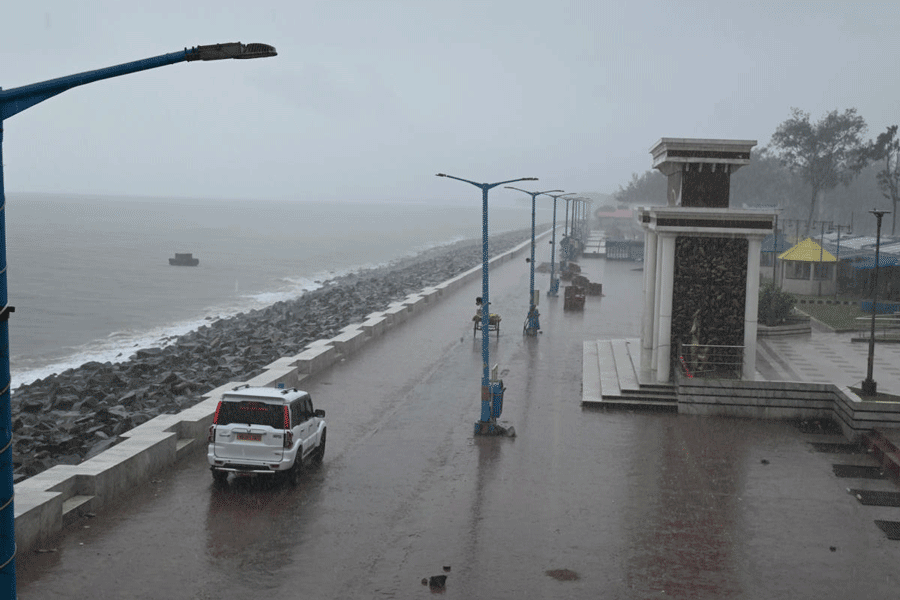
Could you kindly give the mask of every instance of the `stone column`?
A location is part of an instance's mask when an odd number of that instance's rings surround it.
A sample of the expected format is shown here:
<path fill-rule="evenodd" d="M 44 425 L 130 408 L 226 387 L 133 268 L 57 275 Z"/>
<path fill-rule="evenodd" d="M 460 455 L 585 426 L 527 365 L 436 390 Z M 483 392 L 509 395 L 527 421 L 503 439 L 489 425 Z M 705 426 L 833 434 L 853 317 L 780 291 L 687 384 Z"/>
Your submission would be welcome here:
<path fill-rule="evenodd" d="M 670 374 L 670 356 L 673 297 L 675 250 L 676 237 L 672 235 L 660 234 L 661 242 L 661 260 L 658 266 L 660 273 L 660 284 L 658 292 L 659 297 L 656 370 L 657 382 L 668 383 Z"/>
<path fill-rule="evenodd" d="M 661 279 L 663 270 L 661 267 L 663 245 L 659 243 L 659 235 L 657 235 L 656 251 L 654 265 L 655 276 L 654 283 L 653 326 L 651 334 L 652 341 L 651 370 L 654 374 L 657 368 L 658 350 L 658 341 L 660 305 L 660 299 Z"/>
<path fill-rule="evenodd" d="M 641 348 L 641 360 L 640 369 L 642 373 L 641 377 L 650 372 L 652 365 L 652 356 L 654 345 L 653 331 L 654 327 L 656 299 L 656 279 L 657 235 L 648 229 L 645 234 L 644 269 L 644 301 L 642 321 Z"/>
<path fill-rule="evenodd" d="M 750 381 L 755 380 L 755 375 L 758 317 L 758 300 L 759 294 L 761 238 L 751 236 L 748 240 L 747 271 L 744 328 L 744 349 L 742 379 Z"/>

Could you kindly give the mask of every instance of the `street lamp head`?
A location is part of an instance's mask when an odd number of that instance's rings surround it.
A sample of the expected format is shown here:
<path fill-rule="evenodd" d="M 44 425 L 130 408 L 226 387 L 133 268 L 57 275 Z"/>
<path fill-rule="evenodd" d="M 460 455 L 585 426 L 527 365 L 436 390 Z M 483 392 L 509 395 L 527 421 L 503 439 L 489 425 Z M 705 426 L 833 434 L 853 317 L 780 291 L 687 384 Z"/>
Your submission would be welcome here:
<path fill-rule="evenodd" d="M 192 48 L 190 50 L 186 49 L 187 54 L 186 61 L 193 61 L 200 60 L 207 61 L 212 60 L 235 59 L 247 59 L 273 57 L 278 55 L 274 47 L 266 44 L 257 43 L 243 44 L 239 42 L 233 43 L 228 43 L 209 45 L 203 45 Z"/>

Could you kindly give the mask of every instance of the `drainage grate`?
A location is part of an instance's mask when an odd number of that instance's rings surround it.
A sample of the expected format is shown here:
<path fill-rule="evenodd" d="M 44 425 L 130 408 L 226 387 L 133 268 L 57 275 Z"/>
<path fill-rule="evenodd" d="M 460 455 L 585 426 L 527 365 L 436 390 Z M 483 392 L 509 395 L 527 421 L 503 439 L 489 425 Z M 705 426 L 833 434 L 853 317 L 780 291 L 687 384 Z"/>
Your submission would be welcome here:
<path fill-rule="evenodd" d="M 864 448 L 858 444 L 842 443 L 831 443 L 811 442 L 811 444 L 816 451 L 825 453 L 846 454 L 862 454 L 866 452 Z"/>
<path fill-rule="evenodd" d="M 850 489 L 850 493 L 854 495 L 861 504 L 868 505 L 881 506 L 900 507 L 900 492 L 878 491 Z"/>
<path fill-rule="evenodd" d="M 833 473 L 838 477 L 847 478 L 874 479 L 883 479 L 885 474 L 879 466 L 865 466 L 841 464 L 833 464 Z"/>
<path fill-rule="evenodd" d="M 894 521 L 875 520 L 876 525 L 886 534 L 888 539 L 893 540 L 900 540 L 900 522 Z"/>

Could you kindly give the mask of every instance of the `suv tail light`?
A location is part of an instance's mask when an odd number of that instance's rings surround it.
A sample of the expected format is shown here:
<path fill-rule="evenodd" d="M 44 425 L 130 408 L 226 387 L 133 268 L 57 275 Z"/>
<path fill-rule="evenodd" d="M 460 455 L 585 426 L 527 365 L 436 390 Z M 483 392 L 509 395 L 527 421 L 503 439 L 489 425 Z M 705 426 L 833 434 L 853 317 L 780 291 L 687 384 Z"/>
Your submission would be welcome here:
<path fill-rule="evenodd" d="M 207 442 L 211 443 L 215 441 L 215 424 L 214 424 L 209 427 Z"/>
<path fill-rule="evenodd" d="M 213 424 L 218 424 L 218 420 L 219 414 L 223 404 L 221 400 L 217 403 L 217 407 L 215 411 L 214 416 Z"/>
<path fill-rule="evenodd" d="M 284 430 L 283 447 L 288 448 L 292 447 L 293 443 L 293 433 L 290 427 L 290 410 L 289 406 L 283 406 L 284 414 Z"/>

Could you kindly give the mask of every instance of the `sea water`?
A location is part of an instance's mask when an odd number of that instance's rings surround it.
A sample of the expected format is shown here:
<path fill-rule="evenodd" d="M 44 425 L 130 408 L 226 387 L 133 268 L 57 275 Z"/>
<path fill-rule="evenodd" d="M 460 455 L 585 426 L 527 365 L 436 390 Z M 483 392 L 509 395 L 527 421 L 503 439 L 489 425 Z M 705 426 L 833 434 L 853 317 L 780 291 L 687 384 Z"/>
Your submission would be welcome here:
<path fill-rule="evenodd" d="M 212 200 L 7 193 L 6 218 L 9 304 L 16 308 L 9 321 L 12 388 L 93 360 L 118 362 L 126 359 L 138 348 L 160 345 L 213 319 L 226 317 L 299 296 L 335 276 L 389 262 L 437 245 L 482 237 L 481 196 L 450 205 L 390 202 L 324 202 L 312 200 Z M 496 202 L 489 209 L 490 233 L 531 227 L 530 204 Z M 168 259 L 176 253 L 191 253 L 201 261 L 197 267 L 169 266 Z M 538 209 L 538 222 L 549 222 L 550 211 Z"/>

